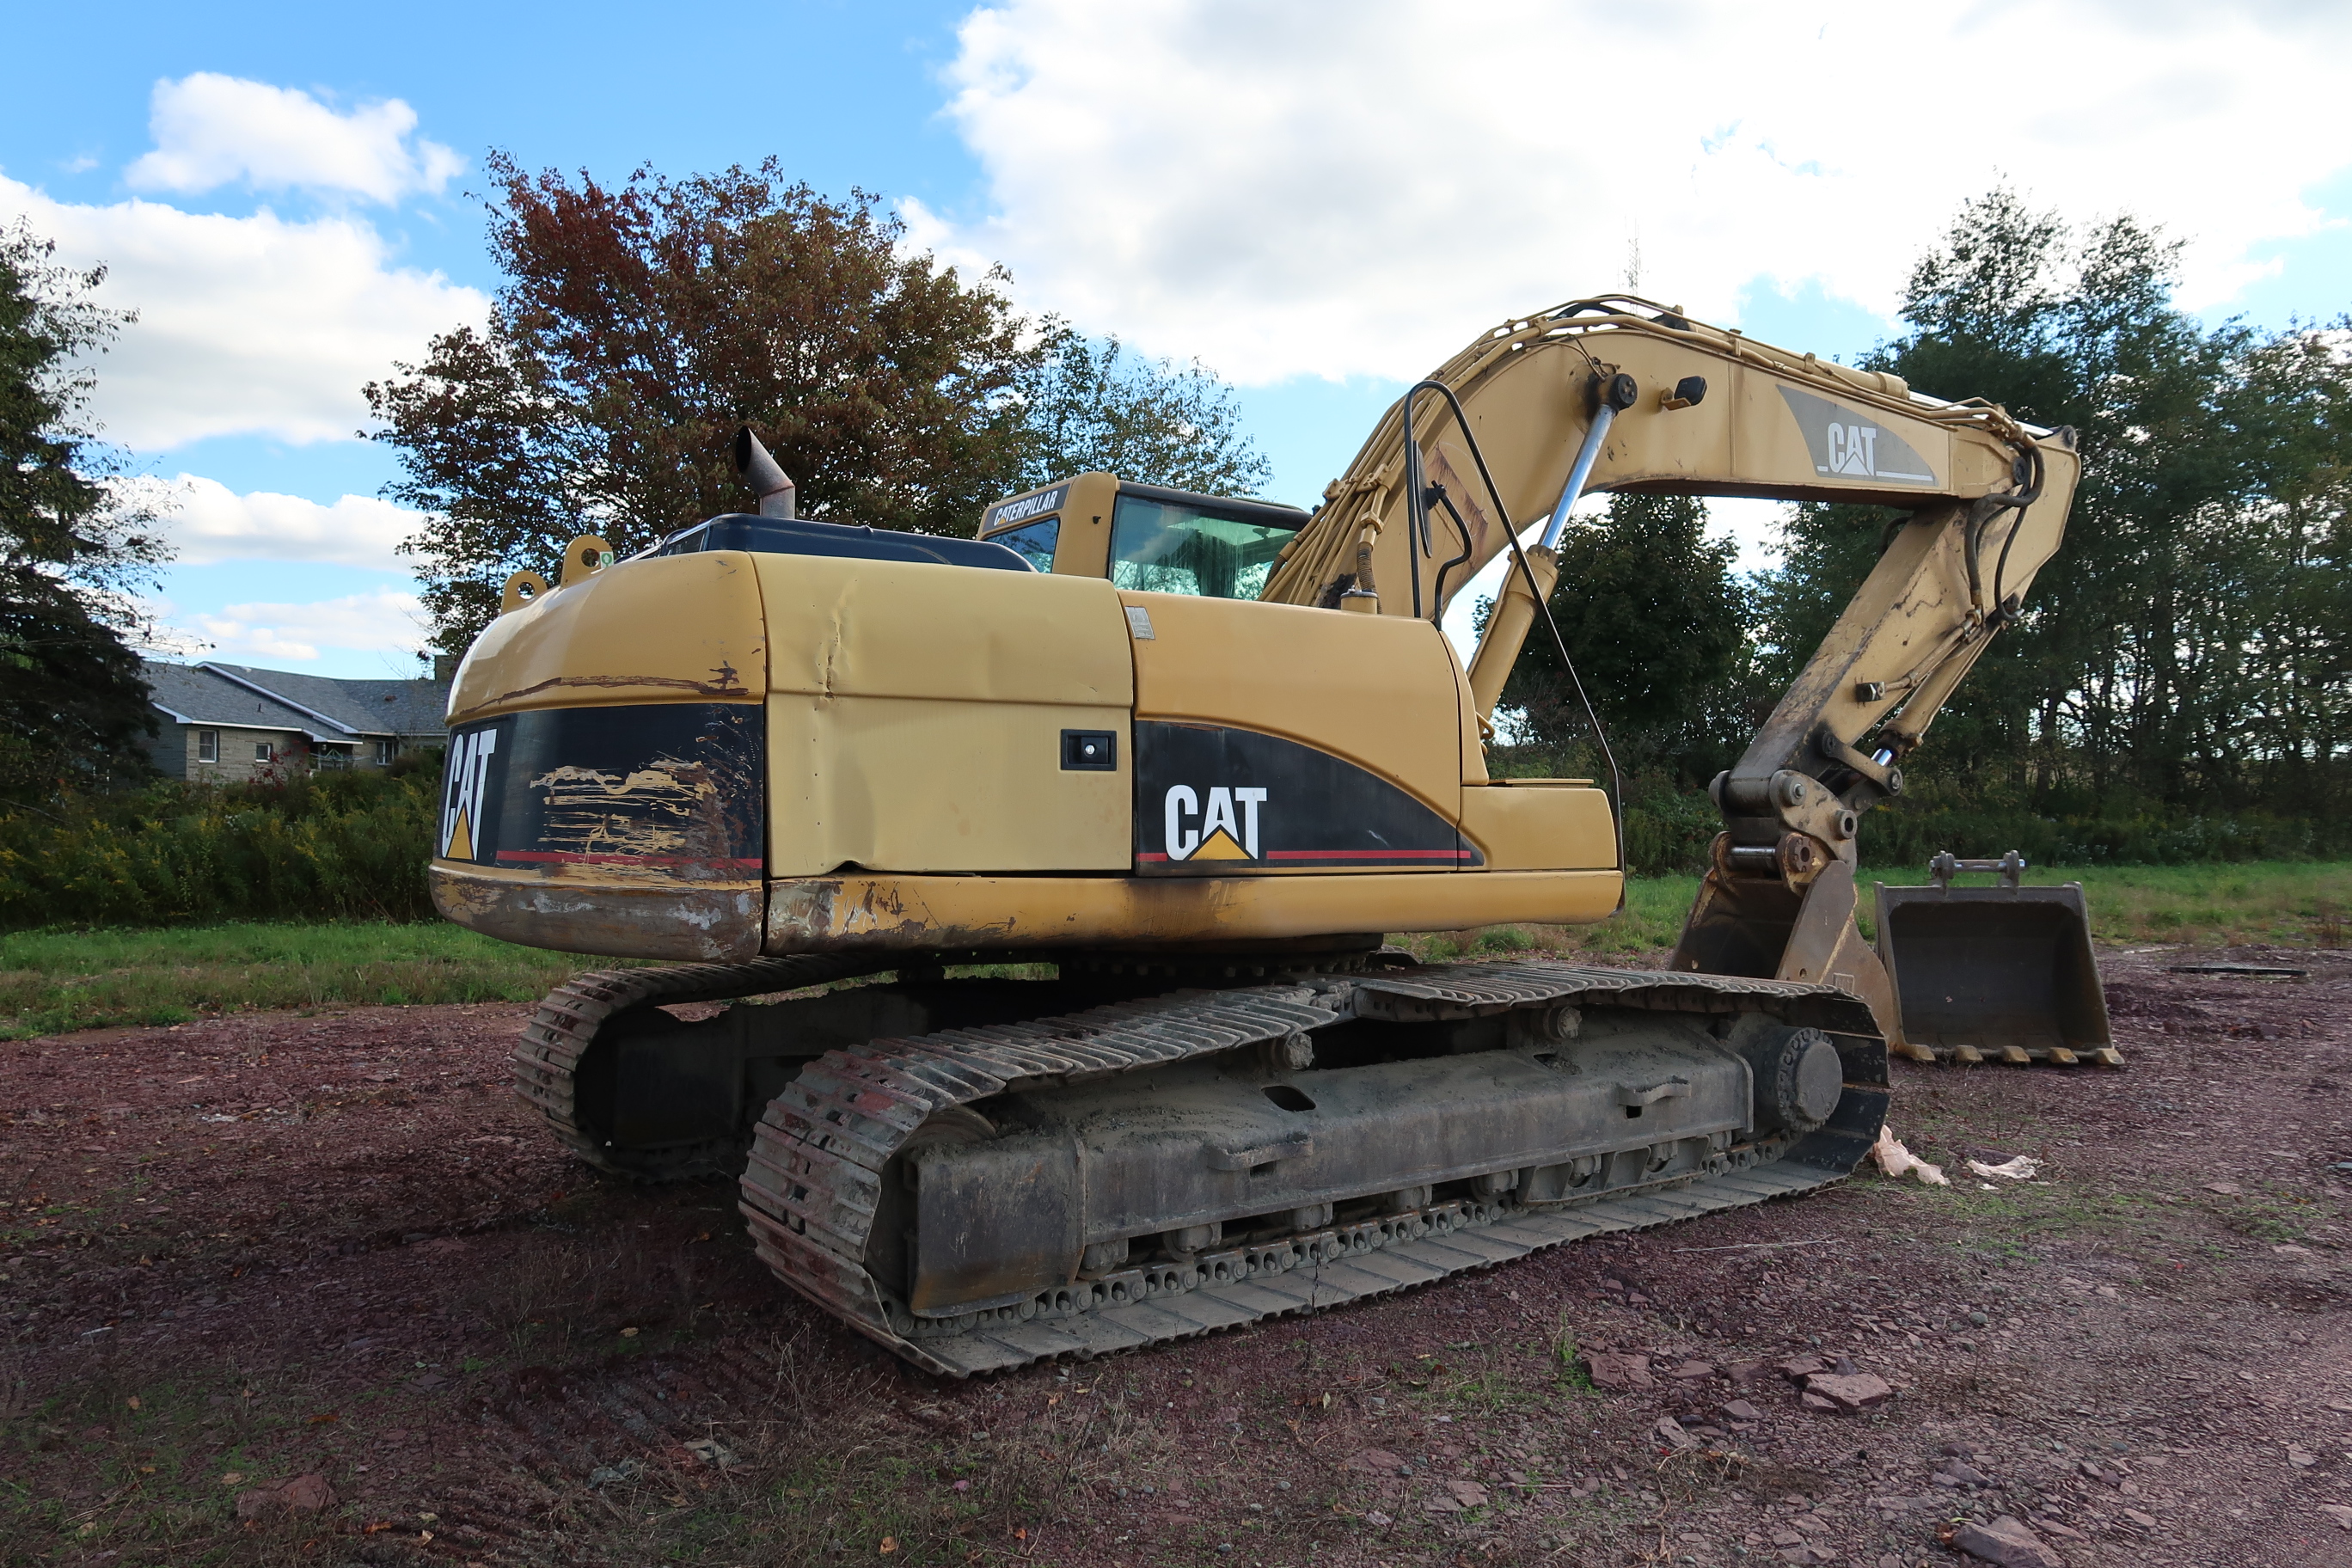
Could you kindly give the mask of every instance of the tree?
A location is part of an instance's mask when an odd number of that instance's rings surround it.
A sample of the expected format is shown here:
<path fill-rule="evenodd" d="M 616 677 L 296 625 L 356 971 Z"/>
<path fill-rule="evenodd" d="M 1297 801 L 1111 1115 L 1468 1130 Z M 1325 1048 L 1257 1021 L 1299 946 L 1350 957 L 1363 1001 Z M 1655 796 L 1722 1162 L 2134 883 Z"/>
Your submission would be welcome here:
<path fill-rule="evenodd" d="M 2300 326 L 2265 339 L 2235 321 L 2210 330 L 2170 305 L 2179 246 L 2127 216 L 2076 231 L 2000 189 L 1963 205 L 1951 228 L 1914 269 L 1901 308 L 1907 331 L 1866 361 L 1941 397 L 1984 396 L 2038 424 L 2074 426 L 2084 466 L 2063 549 L 2034 582 L 2022 622 L 2003 632 L 1939 721 L 1929 743 L 1936 771 L 1980 796 L 2011 795 L 2049 815 L 2264 811 L 2332 825 L 2347 790 L 2345 557 L 2352 382 L 2340 335 Z M 1891 510 L 1832 505 L 1791 509 L 1784 567 L 1760 584 L 1762 660 L 1775 684 L 1793 674 L 1874 560 Z"/>
<path fill-rule="evenodd" d="M 751 424 L 794 479 L 803 516 L 940 533 L 971 532 L 982 505 L 1003 492 L 1030 448 L 1017 395 L 1039 355 L 1020 342 L 1022 322 L 1000 291 L 1002 270 L 970 281 L 925 255 L 902 255 L 903 225 L 862 191 L 839 203 L 784 179 L 777 162 L 673 181 L 642 170 L 616 188 L 550 172 L 532 178 L 504 156 L 493 156 L 490 244 L 506 279 L 485 328 L 460 327 L 433 339 L 424 362 L 364 389 L 383 438 L 399 447 L 404 476 L 387 493 L 429 515 L 405 549 L 418 558 L 439 649 L 460 652 L 496 612 L 501 582 L 517 568 L 551 574 L 568 539 L 600 532 L 625 554 L 709 515 L 744 509 L 749 499 L 728 458 L 733 430 Z"/>
<path fill-rule="evenodd" d="M 1181 368 L 1166 360 L 1125 362 L 1125 349 L 1115 336 L 1096 345 L 1061 321 L 1047 319 L 1037 361 L 1020 389 L 1023 421 L 1029 443 L 1015 489 L 1036 489 L 1074 472 L 1113 471 L 1124 479 L 1217 495 L 1251 495 L 1270 479 L 1270 467 L 1240 428 L 1231 387 L 1196 361 Z"/>
<path fill-rule="evenodd" d="M 1571 527 L 1559 543 L 1559 574 L 1550 608 L 1584 687 L 1626 771 L 1665 770 L 1685 785 L 1703 783 L 1736 754 L 1751 725 L 1743 682 L 1747 597 L 1733 572 L 1734 546 L 1706 539 L 1706 502 L 1691 496 L 1612 496 L 1602 519 Z M 1516 665 L 1501 701 L 1526 712 L 1528 728 L 1546 745 L 1576 746 L 1590 739 L 1590 727 L 1549 632 L 1538 618 Z"/>
<path fill-rule="evenodd" d="M 138 661 L 124 636 L 144 625 L 134 596 L 166 554 L 149 510 L 108 481 L 120 474 L 120 458 L 98 440 L 87 409 L 96 375 L 78 357 L 100 351 L 130 316 L 99 305 L 89 296 L 105 276 L 103 267 L 78 272 L 53 262 L 54 244 L 38 238 L 22 222 L 0 234 L 0 795 L 23 801 L 145 770 L 139 738 L 156 732 Z"/>
<path fill-rule="evenodd" d="M 905 227 L 863 191 L 839 203 L 784 179 L 777 162 L 675 181 L 640 171 L 617 188 L 548 173 L 530 177 L 502 154 L 492 158 L 491 248 L 506 279 L 485 327 L 458 327 L 432 340 L 424 361 L 364 389 L 382 439 L 398 447 L 404 474 L 386 492 L 428 515 L 404 550 L 418 559 L 437 649 L 459 653 L 497 612 L 503 581 L 519 568 L 551 574 L 570 538 L 598 531 L 625 554 L 707 517 L 749 504 L 727 455 L 734 429 L 749 423 L 794 479 L 803 516 L 940 534 L 970 534 L 988 500 L 1090 468 L 1223 495 L 1262 484 L 1268 469 L 1239 430 L 1230 389 L 1202 367 L 1130 360 L 1116 338 L 1096 344 L 1055 318 L 1028 322 L 1003 298 L 1002 268 L 973 279 L 904 249 Z"/>

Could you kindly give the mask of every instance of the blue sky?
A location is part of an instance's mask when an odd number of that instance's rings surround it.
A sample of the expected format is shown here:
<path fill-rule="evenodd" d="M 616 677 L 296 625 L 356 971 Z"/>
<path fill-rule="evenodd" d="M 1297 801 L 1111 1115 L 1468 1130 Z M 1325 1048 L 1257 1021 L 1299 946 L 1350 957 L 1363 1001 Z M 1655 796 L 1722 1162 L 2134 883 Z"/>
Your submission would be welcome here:
<path fill-rule="evenodd" d="M 1504 3 L 1454 17 L 1390 0 L 1269 7 L 1217 0 L 1135 8 L 1009 0 L 1000 5 L 787 4 L 680 25 L 642 7 L 407 5 L 396 15 L 289 6 L 44 8 L 17 15 L 0 75 L 0 220 L 20 212 L 75 259 L 111 262 L 110 300 L 143 313 L 102 366 L 99 412 L 147 472 L 183 485 L 182 560 L 162 588 L 168 618 L 222 658 L 337 674 L 409 673 L 418 637 L 392 545 L 409 521 L 376 497 L 392 454 L 358 439 L 357 385 L 473 312 L 494 287 L 478 193 L 486 152 L 615 179 L 641 163 L 675 174 L 773 155 L 820 190 L 877 192 L 950 260 L 1011 265 L 1020 303 L 1228 374 L 1283 500 L 1310 501 L 1408 379 L 1507 312 L 1620 285 L 1638 250 L 1643 290 L 1772 341 L 1849 359 L 1883 337 L 1905 268 L 1964 197 L 2005 176 L 2073 216 L 2130 208 L 2191 240 L 2182 302 L 2272 327 L 2352 309 L 2352 154 L 2328 118 L 2350 53 L 2339 8 L 2284 4 L 2241 16 L 2157 1 L 2042 5 L 2022 40 L 2011 5 L 1745 6 L 1712 0 L 1667 10 Z M 1872 74 L 1888 56 L 1948 61 L 1979 108 L 1961 120 L 1960 93 L 1915 132 Z M 1618 118 L 1566 111 L 1559 79 L 1527 66 L 1562 54 L 1611 61 L 1576 89 L 1632 105 Z M 2018 47 L 2073 63 L 2063 100 L 2042 74 L 1997 70 Z M 1768 514 L 1726 516 L 1755 561 L 1769 540 Z M 1643 69 L 1672 40 L 1672 76 Z"/>

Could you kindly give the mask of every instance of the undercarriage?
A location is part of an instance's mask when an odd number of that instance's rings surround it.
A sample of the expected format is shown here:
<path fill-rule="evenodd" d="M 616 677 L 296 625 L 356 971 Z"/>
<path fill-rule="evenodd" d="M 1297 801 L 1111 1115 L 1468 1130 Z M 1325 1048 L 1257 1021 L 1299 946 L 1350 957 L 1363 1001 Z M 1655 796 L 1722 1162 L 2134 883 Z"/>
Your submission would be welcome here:
<path fill-rule="evenodd" d="M 1875 1139 L 1886 1104 L 1886 1049 L 1864 1003 L 1830 985 L 1529 963 L 1422 965 L 1395 952 L 1341 951 L 1129 961 L 1086 955 L 973 976 L 974 952 L 859 962 L 822 956 L 585 974 L 545 1001 L 516 1057 L 520 1089 L 570 1148 L 604 1170 L 642 1181 L 730 1175 L 761 1258 L 789 1286 L 913 1363 L 951 1376 L 1127 1349 L 1383 1294 L 1605 1231 L 1638 1228 L 1801 1191 L 1842 1178 Z M 667 1007 L 730 1000 L 716 1016 L 684 1022 Z"/>

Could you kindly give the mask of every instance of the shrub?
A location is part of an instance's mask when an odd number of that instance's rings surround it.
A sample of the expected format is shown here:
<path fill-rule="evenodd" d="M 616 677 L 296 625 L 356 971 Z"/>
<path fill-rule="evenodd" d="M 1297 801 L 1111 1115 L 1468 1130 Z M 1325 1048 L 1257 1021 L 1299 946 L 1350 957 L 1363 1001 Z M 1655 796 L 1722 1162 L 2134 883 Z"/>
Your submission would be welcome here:
<path fill-rule="evenodd" d="M 0 817 L 0 929 L 95 925 L 156 925 L 224 920 L 429 919 L 433 913 L 426 881 L 437 770 L 421 767 L 394 775 L 373 773 L 325 773 L 221 787 L 169 781 L 119 794 L 71 797 Z"/>

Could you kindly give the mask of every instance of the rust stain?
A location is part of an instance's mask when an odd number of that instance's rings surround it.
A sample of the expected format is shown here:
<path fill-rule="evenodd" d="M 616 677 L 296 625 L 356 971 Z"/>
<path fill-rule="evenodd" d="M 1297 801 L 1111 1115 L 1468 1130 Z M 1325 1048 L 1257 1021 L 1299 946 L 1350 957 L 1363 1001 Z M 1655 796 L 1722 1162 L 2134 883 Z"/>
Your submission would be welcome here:
<path fill-rule="evenodd" d="M 1496 524 L 1483 509 L 1484 485 L 1474 487 L 1464 469 L 1470 467 L 1466 454 L 1459 454 L 1450 444 L 1440 441 L 1429 462 L 1430 479 L 1444 486 L 1471 531 L 1474 553 L 1484 554 Z M 1440 552 L 1441 557 L 1452 554 L 1451 549 Z M 1459 467 L 1454 459 L 1457 455 L 1462 458 Z"/>
<path fill-rule="evenodd" d="M 644 766 L 619 776 L 593 768 L 562 764 L 530 781 L 530 788 L 546 794 L 539 842 L 543 847 L 570 853 L 655 856 L 698 855 L 722 857 L 728 853 L 718 785 L 707 765 L 659 757 Z"/>
<path fill-rule="evenodd" d="M 560 676 L 500 694 L 450 715 L 453 722 L 480 714 L 488 709 L 555 689 L 604 689 L 650 688 L 688 692 L 709 697 L 748 697 L 751 695 L 731 666 L 723 664 L 712 672 L 722 679 L 717 683 L 646 675 Z"/>

